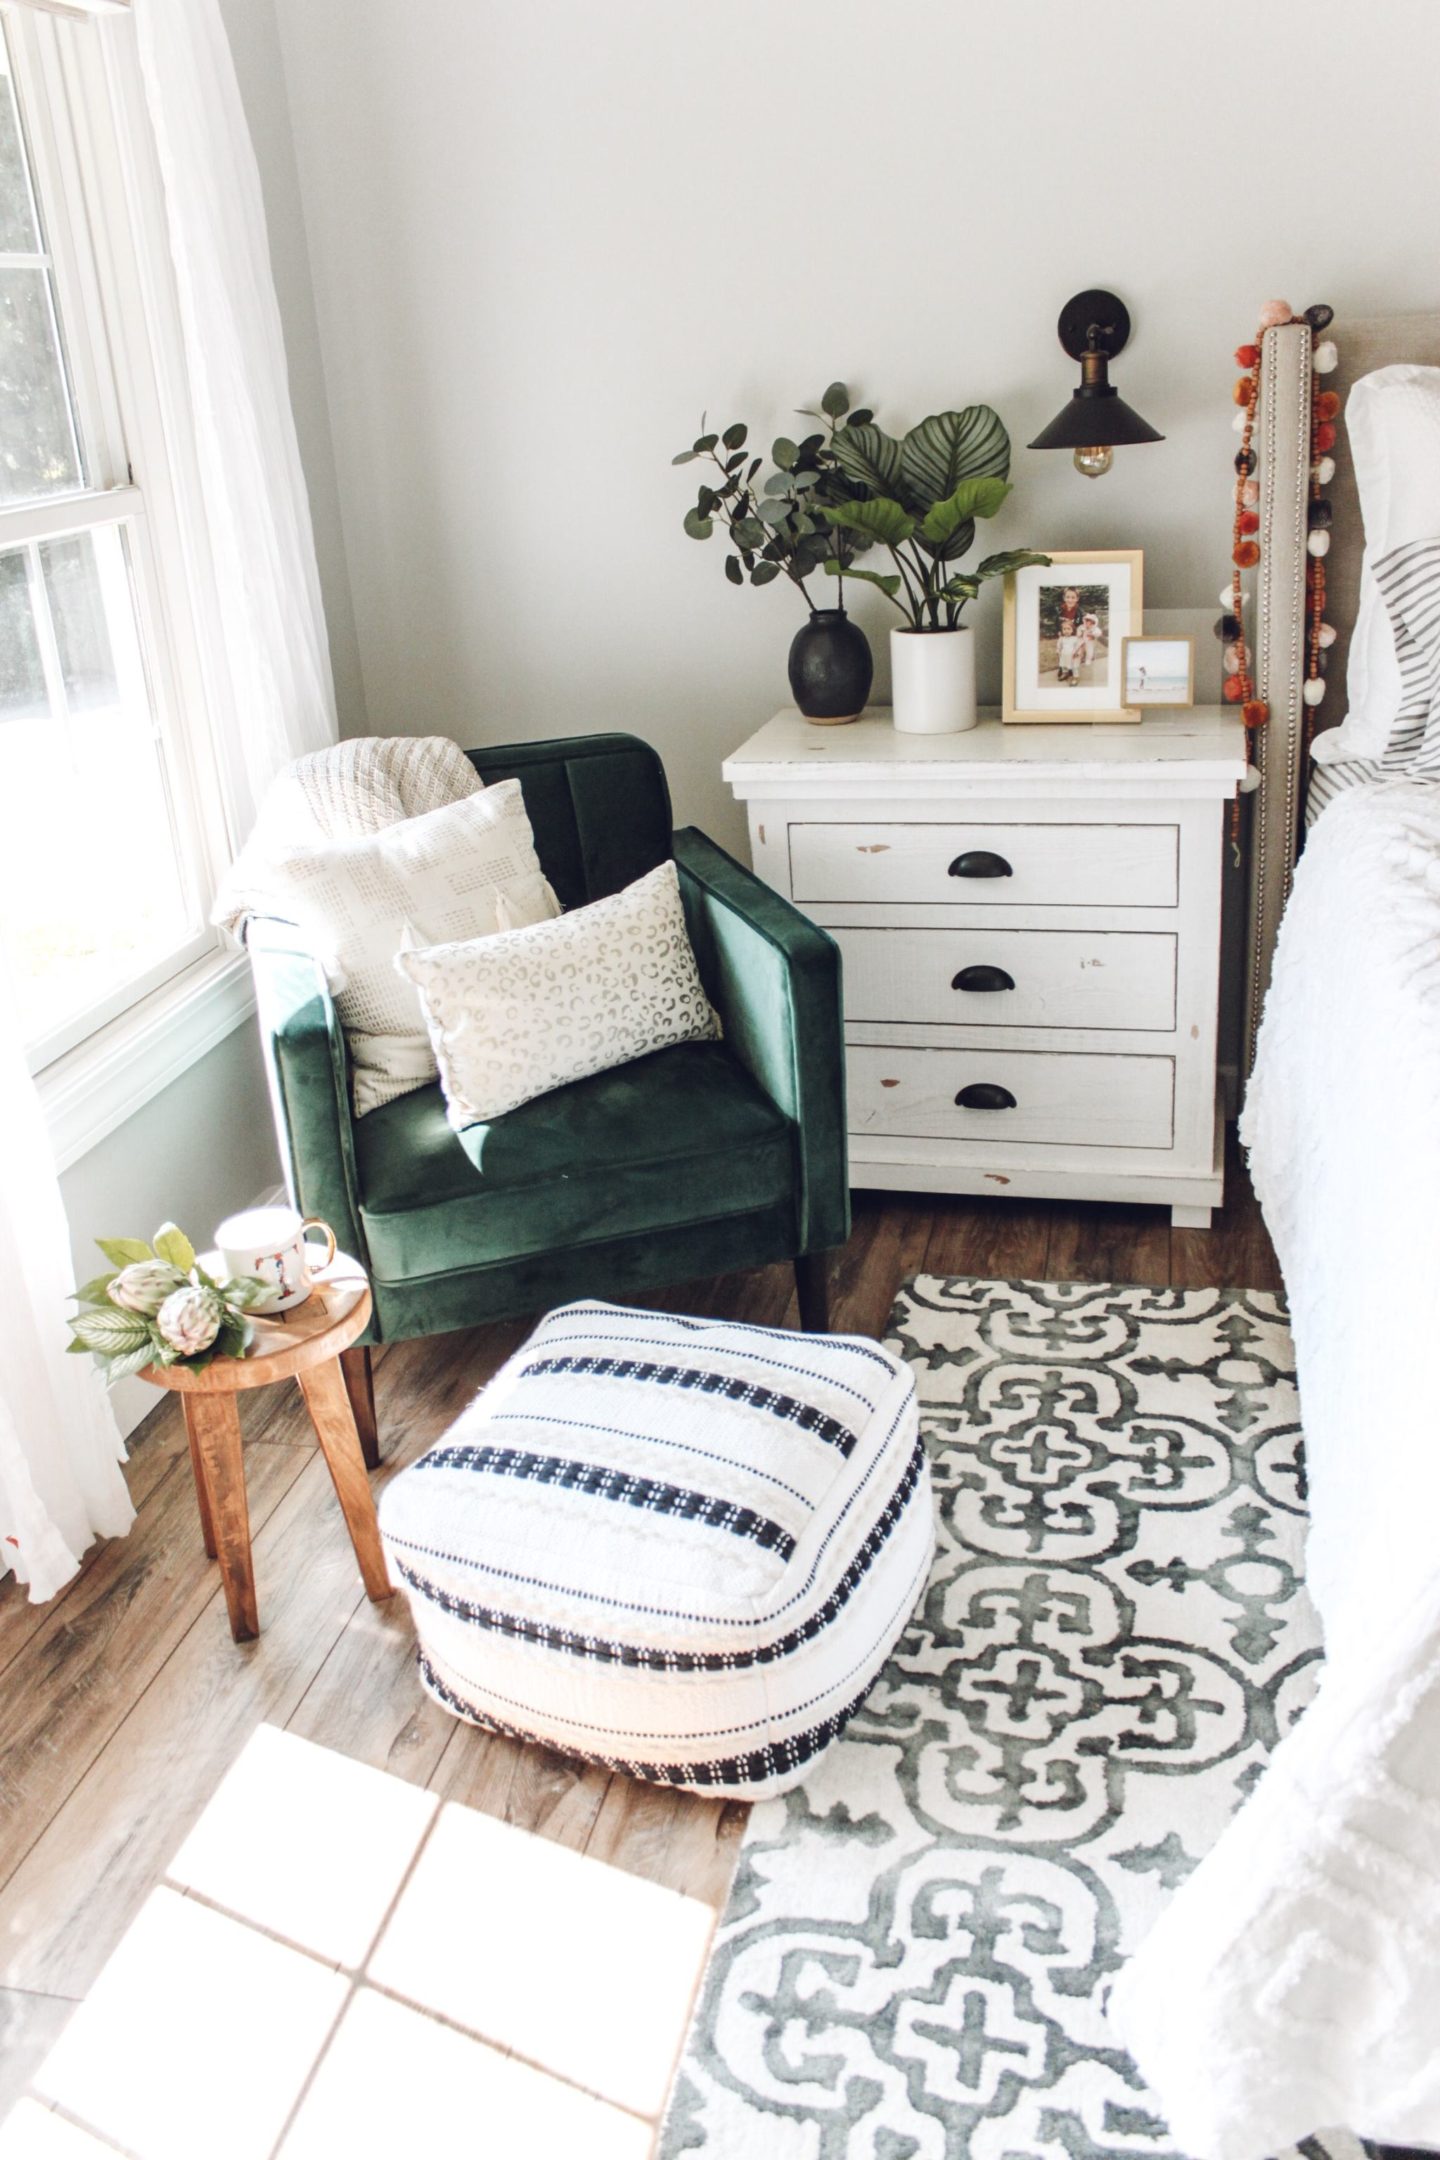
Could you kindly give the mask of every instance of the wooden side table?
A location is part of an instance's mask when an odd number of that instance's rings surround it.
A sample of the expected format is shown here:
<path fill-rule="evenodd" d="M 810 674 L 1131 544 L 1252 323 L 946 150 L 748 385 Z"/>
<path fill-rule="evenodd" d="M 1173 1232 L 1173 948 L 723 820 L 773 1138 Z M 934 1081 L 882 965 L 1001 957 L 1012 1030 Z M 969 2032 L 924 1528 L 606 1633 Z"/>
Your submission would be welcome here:
<path fill-rule="evenodd" d="M 335 1487 L 368 1596 L 378 1602 L 394 1593 L 386 1571 L 352 1398 L 340 1358 L 367 1326 L 373 1305 L 369 1285 L 357 1262 L 340 1253 L 316 1280 L 310 1299 L 280 1316 L 255 1316 L 255 1343 L 246 1359 L 219 1357 L 203 1368 L 147 1366 L 140 1377 L 182 1396 L 205 1549 L 219 1563 L 232 1635 L 238 1643 L 258 1637 L 259 1627 L 237 1398 L 238 1392 L 293 1378 L 299 1382 Z"/>

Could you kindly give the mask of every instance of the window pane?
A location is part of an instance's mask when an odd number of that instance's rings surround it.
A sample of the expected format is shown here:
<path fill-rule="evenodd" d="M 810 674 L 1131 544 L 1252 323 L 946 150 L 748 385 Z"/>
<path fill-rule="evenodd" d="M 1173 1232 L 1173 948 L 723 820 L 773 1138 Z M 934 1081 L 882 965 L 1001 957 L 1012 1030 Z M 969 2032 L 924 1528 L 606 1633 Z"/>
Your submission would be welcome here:
<path fill-rule="evenodd" d="M 79 488 L 83 483 L 66 378 L 51 300 L 49 271 L 43 268 L 0 267 L 0 499 L 12 502 Z"/>
<path fill-rule="evenodd" d="M 43 666 L 29 595 L 29 571 L 24 551 L 0 552 L 0 719 L 41 717 L 48 709 Z"/>
<path fill-rule="evenodd" d="M 201 927 L 182 874 L 161 750 L 151 710 L 136 631 L 124 529 L 116 526 L 0 554 L 0 931 L 15 975 L 24 1037 L 32 1043 L 163 961 Z"/>
<path fill-rule="evenodd" d="M 12 85 L 8 76 L 8 57 L 0 43 L 0 69 L 5 70 L 5 80 L 0 85 L 0 251 L 26 253 L 39 251 L 41 244 L 31 195 L 21 128 Z"/>
<path fill-rule="evenodd" d="M 39 552 L 48 605 L 55 633 L 58 661 L 70 712 L 115 707 L 120 697 L 114 652 L 104 609 L 91 536 L 81 534 L 39 544 Z"/>

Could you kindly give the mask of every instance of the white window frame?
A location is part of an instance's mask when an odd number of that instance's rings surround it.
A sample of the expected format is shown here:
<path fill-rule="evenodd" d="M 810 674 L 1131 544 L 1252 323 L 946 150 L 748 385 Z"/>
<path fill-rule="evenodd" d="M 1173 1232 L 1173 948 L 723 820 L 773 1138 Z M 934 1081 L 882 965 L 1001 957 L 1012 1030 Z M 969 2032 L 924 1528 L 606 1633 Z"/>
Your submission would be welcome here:
<path fill-rule="evenodd" d="M 194 453 L 182 335 L 158 170 L 146 112 L 131 21 L 67 22 L 13 3 L 3 8 L 7 38 L 44 220 L 89 482 L 87 490 L 0 512 L 0 544 L 125 521 L 142 645 L 185 875 L 203 929 L 166 959 L 36 1046 L 32 1060 L 62 1167 L 75 1159 L 245 1019 L 254 1006 L 247 964 L 207 922 L 217 877 L 233 856 L 236 841 L 218 735 L 230 719 L 213 574 Z"/>

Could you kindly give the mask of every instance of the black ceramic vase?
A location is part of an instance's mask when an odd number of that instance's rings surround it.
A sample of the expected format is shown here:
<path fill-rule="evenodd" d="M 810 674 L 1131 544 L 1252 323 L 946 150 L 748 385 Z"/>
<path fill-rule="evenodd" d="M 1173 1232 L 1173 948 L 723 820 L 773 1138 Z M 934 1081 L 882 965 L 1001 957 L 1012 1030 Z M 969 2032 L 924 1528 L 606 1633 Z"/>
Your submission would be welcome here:
<path fill-rule="evenodd" d="M 801 714 L 809 721 L 832 725 L 857 718 L 867 700 L 873 679 L 873 658 L 864 632 L 848 619 L 843 608 L 812 610 L 808 623 L 797 633 L 789 651 L 788 672 L 791 691 Z"/>

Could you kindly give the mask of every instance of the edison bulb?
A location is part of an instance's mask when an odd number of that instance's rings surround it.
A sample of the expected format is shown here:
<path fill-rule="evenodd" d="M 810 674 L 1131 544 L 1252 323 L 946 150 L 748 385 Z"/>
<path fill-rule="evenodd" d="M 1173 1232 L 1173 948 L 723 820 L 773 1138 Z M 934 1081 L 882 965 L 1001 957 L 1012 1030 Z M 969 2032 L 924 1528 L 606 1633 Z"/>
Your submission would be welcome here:
<path fill-rule="evenodd" d="M 1072 457 L 1076 470 L 1087 477 L 1100 477 L 1109 471 L 1113 463 L 1113 450 L 1110 446 L 1077 447 Z"/>

